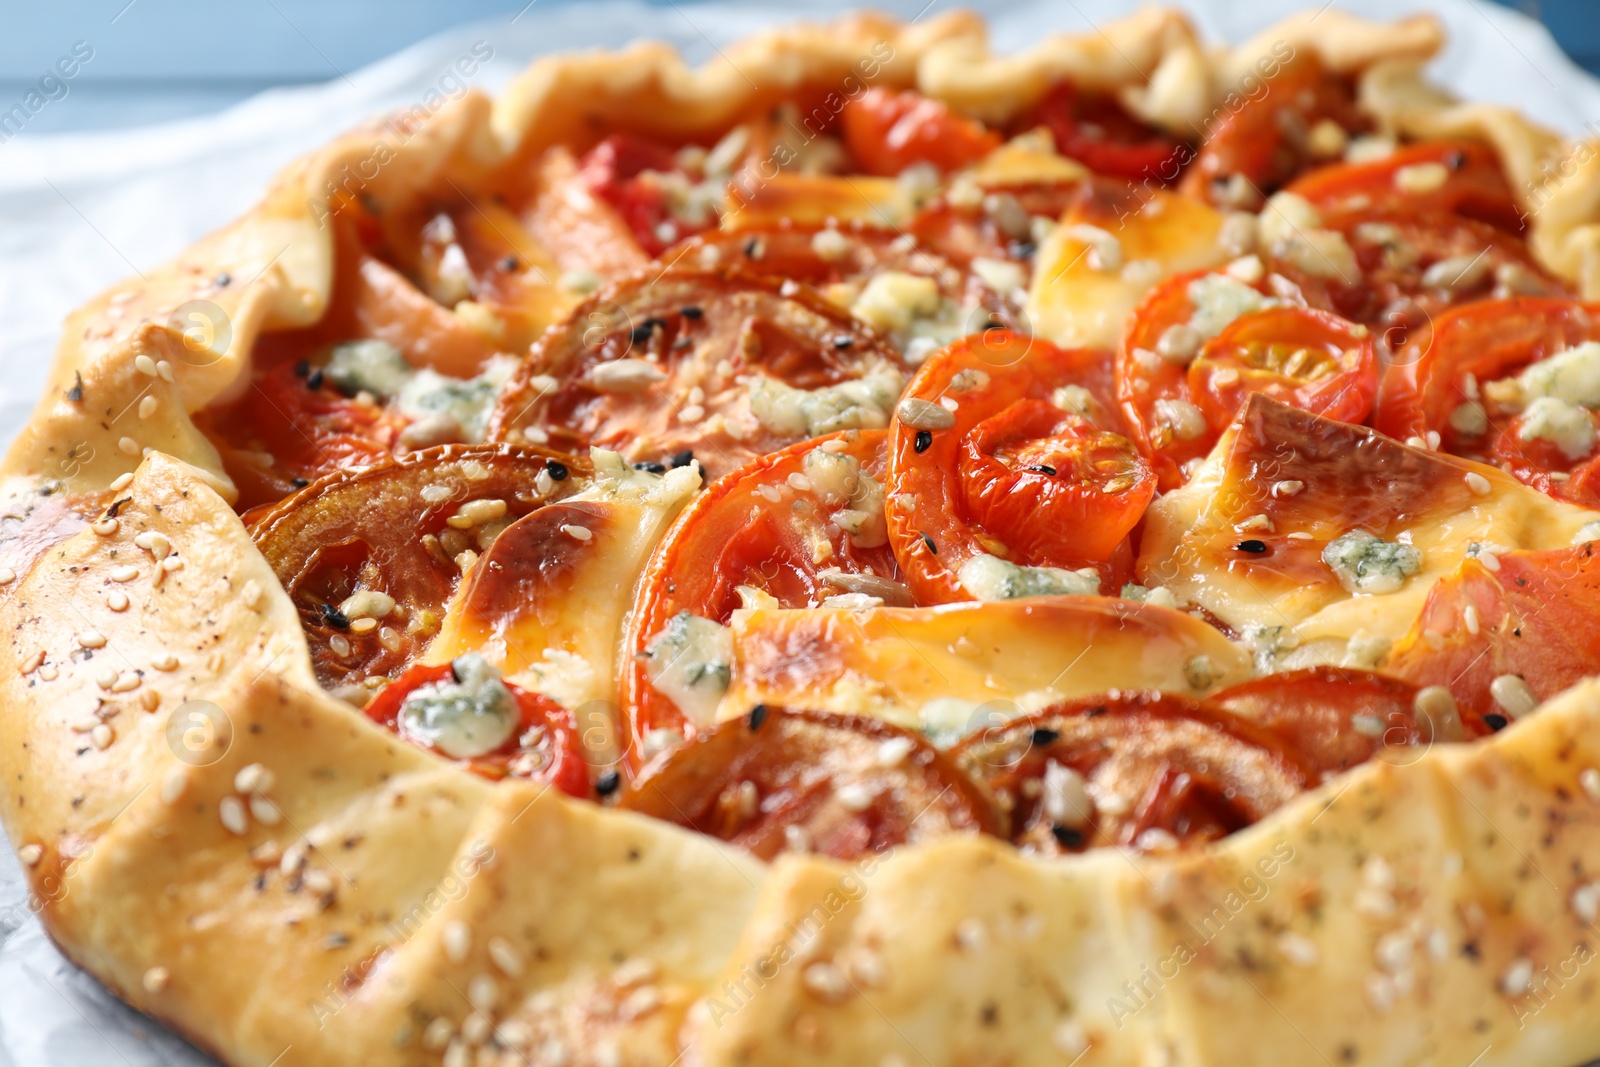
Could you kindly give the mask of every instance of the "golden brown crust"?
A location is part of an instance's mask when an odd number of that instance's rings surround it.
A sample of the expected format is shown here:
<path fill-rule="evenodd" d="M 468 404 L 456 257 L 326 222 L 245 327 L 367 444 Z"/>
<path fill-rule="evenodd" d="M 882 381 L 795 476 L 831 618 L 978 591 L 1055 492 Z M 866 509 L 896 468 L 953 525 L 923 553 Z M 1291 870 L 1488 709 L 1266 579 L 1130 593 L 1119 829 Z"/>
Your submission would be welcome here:
<path fill-rule="evenodd" d="M 1011 114 L 1063 73 L 1115 90 L 1148 117 L 1179 127 L 1210 108 L 1240 53 L 1207 53 L 1180 15 L 1153 10 L 1077 38 L 1054 38 L 1021 57 L 989 60 L 976 18 L 953 14 L 906 27 L 875 17 L 754 38 L 700 71 L 660 47 L 540 61 L 494 107 L 472 95 L 405 131 L 374 125 L 286 168 L 257 209 L 138 282 L 119 285 L 70 318 L 45 397 L 0 471 L 11 510 L 35 519 L 4 551 L 20 577 L 4 588 L 0 769 L 10 783 L 5 829 L 23 854 L 47 930 L 69 955 L 127 999 L 236 1064 L 386 1062 L 431 1063 L 494 1036 L 517 1062 L 684 1063 L 1065 1063 L 1092 1047 L 1091 1063 L 1461 1062 L 1567 1065 L 1598 1054 L 1591 890 L 1600 875 L 1600 684 L 1584 684 L 1491 742 L 1431 751 L 1410 766 L 1370 764 L 1212 848 L 1175 861 L 1135 860 L 1113 851 L 1042 863 L 993 841 L 955 837 L 851 866 L 792 856 L 768 869 L 699 835 L 513 783 L 493 786 L 401 743 L 316 687 L 295 611 L 226 502 L 233 487 L 187 414 L 242 387 L 258 334 L 316 321 L 332 285 L 329 190 L 358 191 L 397 211 L 448 186 L 500 182 L 550 143 L 584 144 L 599 122 L 701 137 L 791 94 L 826 93 L 881 41 L 893 49 L 882 75 L 992 118 Z M 1414 71 L 1439 42 L 1431 21 L 1377 27 L 1331 12 L 1268 32 L 1316 48 L 1333 67 L 1363 73 L 1364 99 L 1378 120 L 1404 133 L 1468 133 L 1494 142 L 1519 185 L 1568 146 L 1517 117 L 1428 95 Z M 1531 213 L 1535 249 L 1550 267 L 1600 292 L 1600 181 L 1588 161 Z M 196 298 L 232 335 L 224 351 L 183 344 L 174 311 Z M 128 498 L 101 533 L 70 521 L 39 491 L 103 501 Z M 226 722 L 230 740 L 207 747 L 207 726 Z"/>

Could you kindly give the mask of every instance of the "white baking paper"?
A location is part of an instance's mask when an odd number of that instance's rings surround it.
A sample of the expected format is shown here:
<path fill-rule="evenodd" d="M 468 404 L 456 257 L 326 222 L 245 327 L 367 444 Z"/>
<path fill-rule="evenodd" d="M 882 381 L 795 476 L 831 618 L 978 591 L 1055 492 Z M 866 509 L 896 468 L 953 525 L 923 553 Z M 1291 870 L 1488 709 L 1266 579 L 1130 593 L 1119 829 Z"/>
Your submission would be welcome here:
<path fill-rule="evenodd" d="M 215 116 L 118 132 L 14 138 L 0 149 L 0 436 L 8 442 L 37 400 L 63 315 L 103 287 L 163 260 L 248 208 L 277 168 L 369 115 L 418 103 L 478 41 L 494 50 L 470 86 L 493 92 L 533 57 L 546 52 L 622 45 L 640 36 L 669 40 L 693 60 L 720 62 L 715 48 L 765 25 L 846 9 L 847 3 L 715 4 L 653 7 L 633 2 L 579 2 L 552 6 L 535 2 L 519 16 L 451 31 L 326 85 L 270 91 Z M 127 1008 L 56 953 L 28 908 L 17 861 L 0 842 L 0 1067 L 196 1065 L 211 1061 L 157 1024 Z M 1512 104 L 1570 133 L 1600 120 L 1600 84 L 1571 63 L 1536 22 L 1482 0 L 1335 0 L 1341 9 L 1379 19 L 1432 10 L 1448 23 L 1452 44 L 1433 68 L 1437 80 L 1463 97 Z M 1048 0 L 1032 3 L 970 3 L 988 12 L 997 49 L 1024 48 L 1046 32 L 1084 30 L 1135 7 L 1133 0 Z M 1317 0 L 1185 0 L 1200 27 L 1212 40 L 1241 40 Z M 883 0 L 872 6 L 904 16 L 928 18 L 953 5 L 946 0 Z"/>

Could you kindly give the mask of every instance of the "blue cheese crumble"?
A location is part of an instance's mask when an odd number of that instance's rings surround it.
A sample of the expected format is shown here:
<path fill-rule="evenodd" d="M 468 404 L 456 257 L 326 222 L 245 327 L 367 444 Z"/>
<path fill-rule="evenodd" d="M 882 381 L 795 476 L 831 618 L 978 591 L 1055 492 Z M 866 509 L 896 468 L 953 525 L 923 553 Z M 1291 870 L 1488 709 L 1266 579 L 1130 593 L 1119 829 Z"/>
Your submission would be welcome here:
<path fill-rule="evenodd" d="M 405 733 L 426 741 L 447 756 L 456 759 L 476 758 L 498 750 L 510 739 L 521 719 L 515 698 L 502 681 L 500 672 L 477 653 L 466 653 L 451 662 L 452 677 L 420 687 L 406 696 L 399 710 L 399 720 Z"/>
<path fill-rule="evenodd" d="M 1352 593 L 1383 594 L 1398 591 L 1407 579 L 1421 570 L 1422 552 L 1411 544 L 1385 541 L 1366 531 L 1355 530 L 1338 537 L 1327 545 L 1322 554 L 1323 561 L 1333 572 L 1345 589 Z"/>
<path fill-rule="evenodd" d="M 958 571 L 958 579 L 967 592 L 981 600 L 1000 600 L 1049 595 L 1094 595 L 1099 593 L 1101 581 L 1098 571 L 1088 568 L 1072 571 L 1051 567 L 1036 567 L 1014 564 L 986 553 L 979 553 L 965 562 Z"/>
<path fill-rule="evenodd" d="M 397 348 L 381 340 L 358 340 L 334 346 L 323 373 L 345 394 L 368 393 L 380 400 L 394 401 L 400 413 L 413 420 L 429 420 L 441 438 L 479 444 L 483 440 L 494 401 L 515 367 L 516 359 L 502 354 L 491 358 L 479 375 L 469 379 L 450 378 L 429 368 L 414 369 Z M 453 432 L 447 433 L 439 426 L 446 423 Z"/>
<path fill-rule="evenodd" d="M 714 724 L 717 704 L 730 685 L 733 649 L 731 630 L 714 621 L 684 611 L 673 617 L 650 642 L 645 652 L 647 676 L 653 688 L 666 697 L 698 727 Z"/>

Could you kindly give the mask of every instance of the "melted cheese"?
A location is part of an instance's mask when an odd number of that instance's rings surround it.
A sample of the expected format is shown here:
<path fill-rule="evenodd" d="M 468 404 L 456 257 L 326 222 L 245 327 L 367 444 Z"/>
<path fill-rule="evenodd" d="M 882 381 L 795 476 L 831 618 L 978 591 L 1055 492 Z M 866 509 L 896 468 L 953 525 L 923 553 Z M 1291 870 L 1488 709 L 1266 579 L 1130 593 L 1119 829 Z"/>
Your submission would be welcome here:
<path fill-rule="evenodd" d="M 1027 306 L 1036 333 L 1060 345 L 1116 348 L 1129 315 L 1152 285 L 1175 273 L 1220 265 L 1229 257 L 1220 240 L 1224 216 L 1208 205 L 1161 190 L 1146 190 L 1142 195 L 1095 193 L 1068 210 L 1039 250 Z M 1094 246 L 1105 241 L 1084 229 L 1087 225 L 1109 234 L 1120 248 L 1120 262 L 1113 268 Z"/>
<path fill-rule="evenodd" d="M 1188 485 L 1157 500 L 1149 509 L 1137 572 L 1144 584 L 1166 586 L 1183 602 L 1196 604 L 1244 636 L 1264 669 L 1342 661 L 1353 637 L 1398 641 L 1416 618 L 1429 589 L 1441 578 L 1455 572 L 1475 545 L 1538 549 L 1564 547 L 1597 513 L 1545 496 L 1492 467 L 1403 445 L 1368 430 L 1313 416 L 1257 394 Z M 1348 572 L 1350 534 L 1358 532 L 1404 548 L 1405 566 L 1377 581 L 1358 581 Z M 1256 541 L 1261 553 L 1239 547 Z M 1339 543 L 1330 565 L 1328 545 Z"/>
<path fill-rule="evenodd" d="M 970 714 L 1005 717 L 1116 688 L 1157 689 L 1195 695 L 1249 676 L 1249 658 L 1210 626 L 1183 613 L 1151 605 L 1096 597 L 1052 597 L 922 608 L 743 610 L 733 613 L 733 678 L 717 713 L 722 720 L 746 713 L 753 704 L 785 704 L 835 712 L 874 715 L 905 725 L 945 732 L 952 714 L 963 722 Z"/>
<path fill-rule="evenodd" d="M 665 529 L 701 481 L 696 467 L 688 466 L 657 476 L 631 470 L 618 454 L 593 449 L 596 480 L 576 495 L 530 513 L 504 530 L 474 566 L 447 609 L 443 626 L 423 657 L 425 662 L 442 663 L 476 650 L 513 682 L 549 696 L 574 711 L 599 701 L 607 720 L 615 709 L 618 640 L 639 573 Z"/>

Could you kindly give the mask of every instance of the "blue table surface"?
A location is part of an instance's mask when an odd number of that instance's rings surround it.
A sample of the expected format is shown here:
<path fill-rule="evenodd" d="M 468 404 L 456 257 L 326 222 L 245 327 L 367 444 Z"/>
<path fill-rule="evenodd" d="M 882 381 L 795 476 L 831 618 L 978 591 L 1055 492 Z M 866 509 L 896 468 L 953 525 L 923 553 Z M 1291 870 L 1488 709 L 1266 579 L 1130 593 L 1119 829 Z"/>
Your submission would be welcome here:
<path fill-rule="evenodd" d="M 117 128 L 202 114 L 223 108 L 271 86 L 322 82 L 360 67 L 455 24 L 479 19 L 514 16 L 536 3 L 546 7 L 580 0 L 239 0 L 225 4 L 201 0 L 56 0 L 14 7 L 0 42 L 0 111 L 20 99 L 73 48 L 93 50 L 66 87 L 73 105 L 45 108 L 20 135 Z M 1595 0 L 1501 0 L 1545 22 L 1568 53 L 1591 71 L 1600 72 L 1600 19 L 1594 18 Z M 966 0 L 965 6 L 982 8 L 982 0 Z"/>

